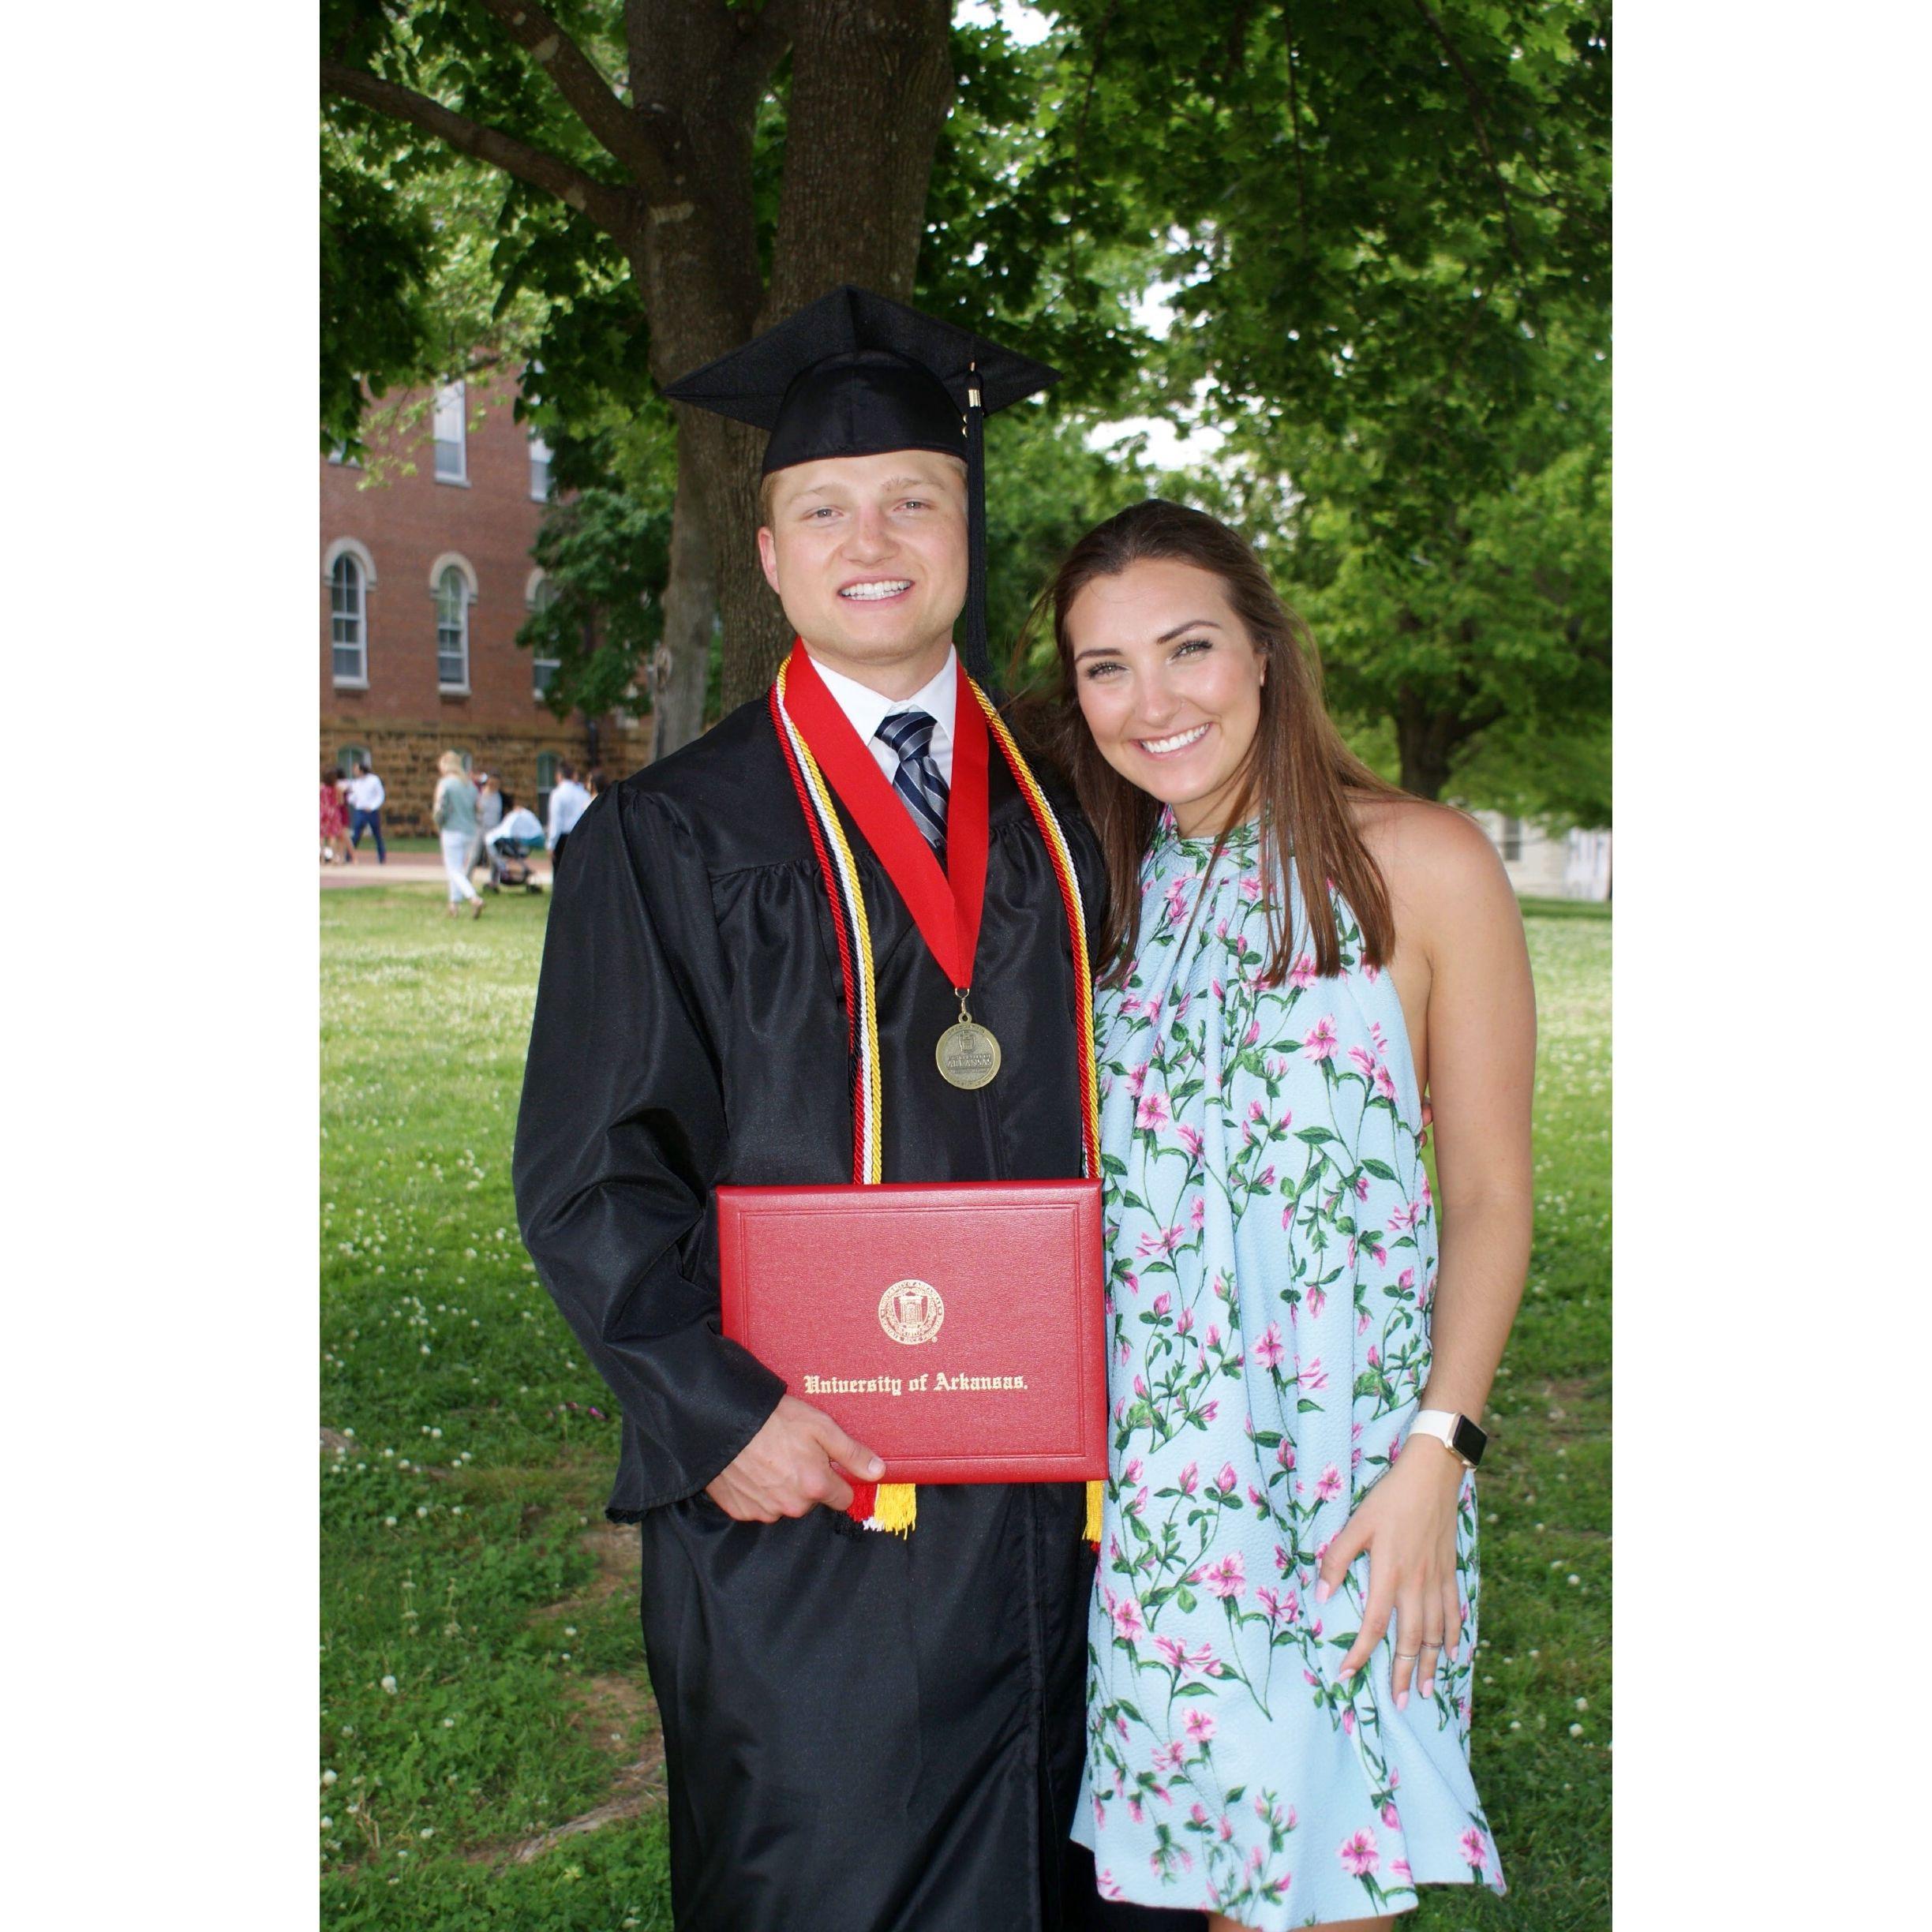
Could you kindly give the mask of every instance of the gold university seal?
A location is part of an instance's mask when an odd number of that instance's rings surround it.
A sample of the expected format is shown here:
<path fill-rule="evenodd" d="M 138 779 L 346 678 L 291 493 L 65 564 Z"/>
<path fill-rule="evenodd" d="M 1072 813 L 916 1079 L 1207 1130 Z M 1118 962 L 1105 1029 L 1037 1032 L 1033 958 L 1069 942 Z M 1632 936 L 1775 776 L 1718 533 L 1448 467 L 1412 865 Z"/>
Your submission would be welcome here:
<path fill-rule="evenodd" d="M 879 1323 L 887 1335 L 899 1343 L 914 1345 L 934 1340 L 938 1333 L 945 1316 L 944 1303 L 937 1289 L 923 1280 L 908 1279 L 895 1282 L 882 1294 L 878 1309 Z"/>

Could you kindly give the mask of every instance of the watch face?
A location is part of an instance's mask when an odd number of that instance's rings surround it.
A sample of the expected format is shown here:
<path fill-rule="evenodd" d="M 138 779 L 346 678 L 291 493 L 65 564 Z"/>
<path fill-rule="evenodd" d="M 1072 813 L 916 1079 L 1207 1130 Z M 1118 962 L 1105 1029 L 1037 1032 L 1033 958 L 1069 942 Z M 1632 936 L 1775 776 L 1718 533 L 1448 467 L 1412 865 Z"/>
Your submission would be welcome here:
<path fill-rule="evenodd" d="M 1485 1432 L 1465 1417 L 1458 1415 L 1454 1423 L 1449 1446 L 1472 1469 L 1478 1465 L 1488 1441 Z"/>

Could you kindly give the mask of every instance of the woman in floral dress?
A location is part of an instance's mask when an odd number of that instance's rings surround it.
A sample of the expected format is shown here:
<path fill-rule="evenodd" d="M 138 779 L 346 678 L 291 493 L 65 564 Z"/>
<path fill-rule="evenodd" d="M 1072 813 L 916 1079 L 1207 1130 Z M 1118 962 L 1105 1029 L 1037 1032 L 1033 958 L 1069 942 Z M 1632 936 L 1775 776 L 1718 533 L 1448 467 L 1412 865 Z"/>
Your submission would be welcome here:
<path fill-rule="evenodd" d="M 1060 744 L 1108 854 L 1114 900 L 1096 959 L 1107 1215 L 1113 1456 L 1089 1638 L 1088 1756 L 1078 1822 L 1109 1896 L 1207 1913 L 1215 1930 L 1387 1926 L 1427 1882 L 1503 1883 L 1467 1761 L 1477 1590 L 1473 1435 L 1521 1294 L 1529 1248 L 1533 1002 L 1519 916 L 1499 859 L 1471 821 L 1393 790 L 1350 755 L 1325 713 L 1306 637 L 1241 538 L 1200 513 L 1154 501 L 1125 511 L 1078 544 L 1049 592 L 1061 666 Z M 1432 1105 L 1440 1197 L 1423 1165 Z"/>

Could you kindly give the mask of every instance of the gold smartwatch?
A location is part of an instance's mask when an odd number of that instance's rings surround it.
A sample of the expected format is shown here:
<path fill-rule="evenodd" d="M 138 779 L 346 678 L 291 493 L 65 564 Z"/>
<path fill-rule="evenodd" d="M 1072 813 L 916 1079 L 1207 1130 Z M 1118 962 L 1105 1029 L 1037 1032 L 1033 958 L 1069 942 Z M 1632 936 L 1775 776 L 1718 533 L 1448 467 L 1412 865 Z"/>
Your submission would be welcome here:
<path fill-rule="evenodd" d="M 1409 1435 L 1425 1435 L 1440 1442 L 1468 1468 L 1473 1469 L 1479 1464 L 1488 1440 L 1485 1432 L 1463 1414 L 1441 1410 L 1422 1410 L 1417 1412 L 1410 1425 Z"/>

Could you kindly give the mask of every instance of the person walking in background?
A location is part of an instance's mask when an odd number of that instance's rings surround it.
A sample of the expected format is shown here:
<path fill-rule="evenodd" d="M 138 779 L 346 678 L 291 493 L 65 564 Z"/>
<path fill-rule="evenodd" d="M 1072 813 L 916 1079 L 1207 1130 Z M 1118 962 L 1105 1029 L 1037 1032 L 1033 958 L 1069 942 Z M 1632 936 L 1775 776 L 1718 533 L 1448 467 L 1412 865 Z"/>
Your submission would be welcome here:
<path fill-rule="evenodd" d="M 468 864 L 472 872 L 478 863 L 487 863 L 489 872 L 489 889 L 500 889 L 499 868 L 494 849 L 489 843 L 489 834 L 501 823 L 504 810 L 504 798 L 498 776 L 485 773 L 477 779 L 479 826 Z"/>
<path fill-rule="evenodd" d="M 449 887 L 448 913 L 454 916 L 463 900 L 470 902 L 473 916 L 480 916 L 484 902 L 469 878 L 471 852 L 479 833 L 477 791 L 463 769 L 461 756 L 455 751 L 445 751 L 439 759 L 440 777 L 433 796 L 432 816 L 439 833 Z"/>
<path fill-rule="evenodd" d="M 349 842 L 347 823 L 342 789 L 343 782 L 334 769 L 324 766 L 320 771 L 320 852 L 323 863 L 353 863 L 353 851 Z"/>
<path fill-rule="evenodd" d="M 603 792 L 608 783 L 607 776 L 601 768 L 596 768 L 589 773 L 585 781 L 586 790 L 589 799 L 593 800 Z"/>
<path fill-rule="evenodd" d="M 564 842 L 588 806 L 590 796 L 578 781 L 576 768 L 567 762 L 559 765 L 558 781 L 549 796 L 545 844 L 550 853 L 553 876 L 559 864 Z"/>
<path fill-rule="evenodd" d="M 386 797 L 384 785 L 365 759 L 356 760 L 353 776 L 346 791 L 350 811 L 350 838 L 353 848 L 359 848 L 360 840 L 365 828 L 373 832 L 378 864 L 386 863 L 386 849 L 380 814 Z"/>

